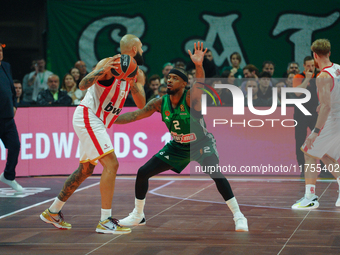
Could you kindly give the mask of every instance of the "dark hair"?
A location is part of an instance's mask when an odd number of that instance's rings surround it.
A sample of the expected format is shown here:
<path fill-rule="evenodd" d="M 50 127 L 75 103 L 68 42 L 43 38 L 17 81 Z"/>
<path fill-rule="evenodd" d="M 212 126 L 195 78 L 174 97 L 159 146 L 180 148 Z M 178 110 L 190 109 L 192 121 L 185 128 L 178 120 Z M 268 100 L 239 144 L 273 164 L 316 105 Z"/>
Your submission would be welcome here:
<path fill-rule="evenodd" d="M 23 99 L 23 87 L 21 81 L 17 79 L 13 79 L 13 83 L 17 83 L 21 84 L 22 94 L 21 92 L 20 101 L 24 100 Z"/>
<path fill-rule="evenodd" d="M 231 70 L 226 70 L 222 72 L 221 77 L 224 78 L 229 78 L 229 76 L 231 72 Z"/>
<path fill-rule="evenodd" d="M 161 79 L 159 75 L 155 74 L 151 76 L 148 80 L 148 84 L 151 84 L 151 82 L 158 79 L 160 82 Z"/>
<path fill-rule="evenodd" d="M 293 61 L 291 62 L 289 62 L 287 67 L 287 71 L 288 70 L 291 64 L 297 64 L 298 68 L 299 66 L 299 64 L 297 62 Z"/>
<path fill-rule="evenodd" d="M 307 61 L 314 60 L 313 57 L 309 56 L 306 56 L 304 59 L 304 65 Z"/>
<path fill-rule="evenodd" d="M 240 64 L 241 62 L 241 55 L 237 52 L 233 52 L 230 56 L 230 62 L 231 60 L 233 55 L 237 55 L 236 56 L 239 61 Z"/>
<path fill-rule="evenodd" d="M 266 64 L 270 64 L 274 66 L 275 68 L 275 66 L 274 62 L 270 61 L 264 61 L 262 65 L 262 68 L 264 68 Z"/>
<path fill-rule="evenodd" d="M 243 69 L 244 71 L 246 69 L 250 71 L 248 72 L 252 72 L 255 71 L 256 75 L 258 73 L 258 69 L 255 65 L 251 64 L 246 65 Z"/>
<path fill-rule="evenodd" d="M 271 78 L 272 77 L 270 73 L 265 71 L 263 73 L 262 71 L 259 75 L 259 78 Z"/>

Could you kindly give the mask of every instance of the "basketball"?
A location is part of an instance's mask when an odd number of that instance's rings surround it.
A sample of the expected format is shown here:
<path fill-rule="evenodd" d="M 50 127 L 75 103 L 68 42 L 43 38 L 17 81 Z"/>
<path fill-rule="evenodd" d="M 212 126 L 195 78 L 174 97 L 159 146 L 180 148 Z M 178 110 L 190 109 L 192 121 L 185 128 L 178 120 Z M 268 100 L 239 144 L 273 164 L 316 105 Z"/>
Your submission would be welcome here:
<path fill-rule="evenodd" d="M 137 61 L 136 63 L 135 59 L 128 55 L 121 55 L 120 60 L 120 65 L 118 69 L 111 68 L 111 72 L 116 79 L 125 80 L 131 79 L 132 78 L 137 74 L 138 68 Z"/>

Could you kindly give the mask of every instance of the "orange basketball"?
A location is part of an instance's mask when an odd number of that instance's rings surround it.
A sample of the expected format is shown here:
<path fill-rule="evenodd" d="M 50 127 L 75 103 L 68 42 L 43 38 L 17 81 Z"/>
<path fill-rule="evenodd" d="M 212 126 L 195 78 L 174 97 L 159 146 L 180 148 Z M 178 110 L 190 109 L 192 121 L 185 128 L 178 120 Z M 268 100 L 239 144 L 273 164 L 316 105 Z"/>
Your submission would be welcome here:
<path fill-rule="evenodd" d="M 128 80 L 132 78 L 137 74 L 138 68 L 137 61 L 136 63 L 135 59 L 128 55 L 121 55 L 120 60 L 120 65 L 118 69 L 115 69 L 111 68 L 111 72 L 116 79 L 123 80 Z"/>

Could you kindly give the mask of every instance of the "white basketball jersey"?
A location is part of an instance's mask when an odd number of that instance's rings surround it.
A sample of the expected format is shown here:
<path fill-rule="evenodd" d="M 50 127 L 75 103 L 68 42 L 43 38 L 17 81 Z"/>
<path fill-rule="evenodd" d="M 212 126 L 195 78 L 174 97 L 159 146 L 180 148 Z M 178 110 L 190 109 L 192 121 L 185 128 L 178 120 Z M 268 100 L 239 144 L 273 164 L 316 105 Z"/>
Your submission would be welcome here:
<path fill-rule="evenodd" d="M 332 77 L 333 81 L 333 86 L 331 90 L 331 112 L 330 110 L 329 118 L 340 118 L 340 65 L 333 63 L 331 64 L 333 65 L 323 68 L 321 72 L 325 72 L 327 73 Z"/>
<path fill-rule="evenodd" d="M 114 79 L 110 86 L 104 86 L 97 82 L 89 88 L 84 98 L 80 104 L 91 109 L 95 113 L 97 117 L 103 121 L 104 125 L 109 129 L 120 113 L 129 92 L 131 86 L 127 82 L 122 80 Z"/>

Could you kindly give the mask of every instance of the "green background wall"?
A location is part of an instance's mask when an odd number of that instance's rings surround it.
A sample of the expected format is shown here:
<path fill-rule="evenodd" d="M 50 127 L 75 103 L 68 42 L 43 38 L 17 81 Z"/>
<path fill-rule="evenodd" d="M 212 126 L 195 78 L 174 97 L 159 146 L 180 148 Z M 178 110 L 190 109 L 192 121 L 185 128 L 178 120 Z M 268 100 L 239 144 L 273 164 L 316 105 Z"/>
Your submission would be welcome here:
<path fill-rule="evenodd" d="M 48 29 L 48 38 L 47 55 L 48 69 L 62 76 L 69 70 L 78 59 L 82 59 L 87 65 L 89 72 L 95 63 L 103 58 L 114 55 L 119 52 L 119 38 L 127 33 L 135 34 L 140 37 L 144 46 L 144 59 L 149 76 L 155 73 L 160 74 L 164 63 L 170 61 L 174 61 L 179 58 L 189 61 L 187 49 L 192 49 L 192 40 L 200 40 L 205 42 L 205 46 L 213 50 L 216 64 L 221 67 L 228 64 L 229 55 L 235 51 L 241 52 L 243 59 L 242 66 L 249 63 L 254 64 L 261 70 L 263 60 L 272 60 L 276 65 L 274 76 L 281 77 L 287 66 L 288 62 L 295 60 L 302 64 L 303 57 L 310 54 L 310 43 L 317 38 L 328 38 L 333 45 L 331 60 L 335 62 L 340 62 L 340 47 L 336 47 L 340 39 L 340 9 L 335 8 L 340 5 L 340 0 L 333 0 L 331 4 L 312 0 L 307 2 L 286 0 L 282 1 L 253 1 L 247 0 L 229 1 L 211 0 L 207 1 L 199 0 L 192 1 L 184 0 L 151 0 L 79 1 L 65 1 L 49 0 L 47 5 Z"/>

